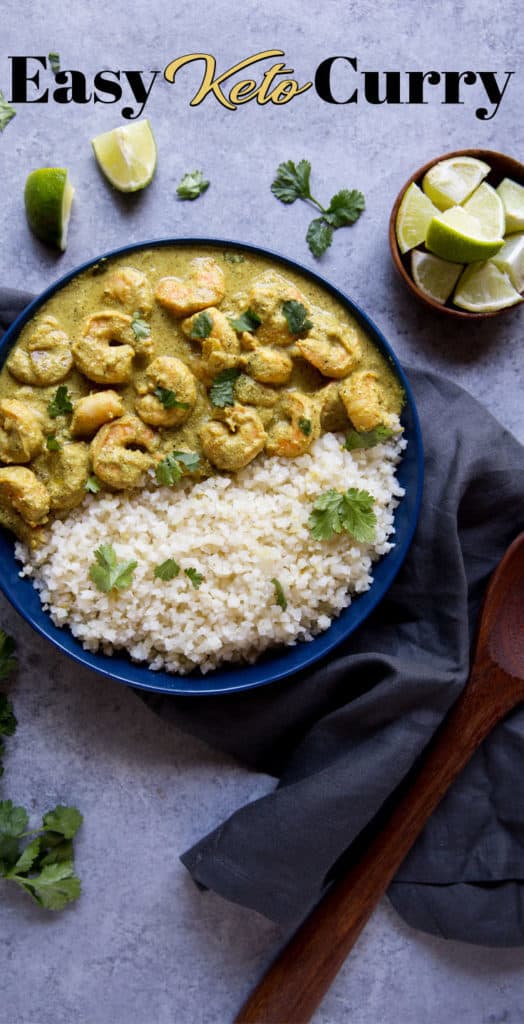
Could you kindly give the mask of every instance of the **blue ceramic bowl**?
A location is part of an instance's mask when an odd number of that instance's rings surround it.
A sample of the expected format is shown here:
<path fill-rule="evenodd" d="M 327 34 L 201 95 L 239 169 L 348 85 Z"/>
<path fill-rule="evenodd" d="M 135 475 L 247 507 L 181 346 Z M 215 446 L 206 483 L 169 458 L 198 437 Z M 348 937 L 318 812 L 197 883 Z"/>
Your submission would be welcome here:
<path fill-rule="evenodd" d="M 327 290 L 346 307 L 393 365 L 405 391 L 406 401 L 402 419 L 408 444 L 397 474 L 406 493 L 395 514 L 395 547 L 375 565 L 373 583 L 369 591 L 353 599 L 352 603 L 328 629 L 313 640 L 266 653 L 254 665 L 224 667 L 203 675 L 197 672 L 184 676 L 152 671 L 124 656 L 88 653 L 66 628 L 57 628 L 42 609 L 38 595 L 30 580 L 19 578 L 20 564 L 15 560 L 13 536 L 0 528 L 0 587 L 10 602 L 35 630 L 69 656 L 103 676 L 149 691 L 181 695 L 206 695 L 236 692 L 261 686 L 287 677 L 324 657 L 362 623 L 385 595 L 406 556 L 418 520 L 423 484 L 423 450 L 419 420 L 410 386 L 390 346 L 373 322 L 354 302 L 319 276 L 296 262 L 259 247 L 219 239 L 186 238 L 155 241 L 126 246 L 93 259 L 61 278 L 30 304 L 11 326 L 0 343 L 0 367 L 4 363 L 23 326 L 53 294 L 74 277 L 103 258 L 117 256 L 144 248 L 171 245 L 215 245 L 220 249 L 238 249 L 269 257 L 282 266 L 299 272 Z"/>

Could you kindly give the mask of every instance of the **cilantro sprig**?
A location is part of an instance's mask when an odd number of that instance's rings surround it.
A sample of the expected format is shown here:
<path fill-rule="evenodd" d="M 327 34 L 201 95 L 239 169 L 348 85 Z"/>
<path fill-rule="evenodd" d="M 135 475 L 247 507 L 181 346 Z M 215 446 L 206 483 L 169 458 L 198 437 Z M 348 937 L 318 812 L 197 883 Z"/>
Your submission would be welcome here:
<path fill-rule="evenodd" d="M 354 189 L 350 190 L 346 189 L 341 190 L 332 197 L 328 206 L 324 206 L 312 195 L 310 186 L 311 164 L 306 160 L 301 160 L 296 164 L 289 159 L 278 166 L 275 178 L 271 186 L 272 193 L 283 203 L 290 204 L 300 199 L 314 205 L 320 212 L 321 216 L 314 219 L 309 225 L 306 236 L 310 250 L 315 257 L 320 257 L 332 243 L 333 233 L 336 229 L 353 224 L 361 214 L 365 207 L 365 200 L 361 191 Z"/>
<path fill-rule="evenodd" d="M 60 415 L 64 415 L 73 411 L 73 405 L 71 396 L 66 385 L 60 385 L 57 389 L 53 398 L 49 403 L 47 407 L 48 414 L 51 418 L 55 418 Z"/>
<path fill-rule="evenodd" d="M 313 323 L 307 316 L 307 310 L 303 303 L 296 300 L 288 300 L 283 303 L 282 311 L 287 322 L 290 333 L 296 335 L 307 332 L 313 327 Z"/>
<path fill-rule="evenodd" d="M 174 559 L 168 558 L 162 563 L 156 566 L 154 570 L 154 577 L 165 581 L 169 581 L 177 577 L 180 572 L 180 567 Z"/>
<path fill-rule="evenodd" d="M 189 578 L 194 589 L 198 590 L 204 580 L 204 576 L 200 573 L 194 567 L 190 567 L 184 570 L 185 575 Z"/>
<path fill-rule="evenodd" d="M 393 436 L 394 431 L 390 428 L 382 424 L 368 431 L 359 432 L 353 429 L 348 432 L 346 436 L 343 448 L 349 451 L 364 449 L 368 449 L 388 440 Z"/>
<path fill-rule="evenodd" d="M 72 841 L 83 821 L 82 815 L 76 808 L 59 805 L 43 816 L 41 828 L 28 830 L 29 816 L 25 808 L 14 805 L 11 800 L 0 801 L 0 876 L 18 885 L 43 907 L 50 910 L 60 910 L 80 896 L 81 884 L 75 873 Z M 23 839 L 30 839 L 26 844 Z"/>
<path fill-rule="evenodd" d="M 155 471 L 156 481 L 163 486 L 171 486 L 179 481 L 184 474 L 189 472 L 193 472 L 199 467 L 200 457 L 198 453 L 173 450 L 156 466 Z"/>
<path fill-rule="evenodd" d="M 229 318 L 229 322 L 236 332 L 240 333 L 247 332 L 252 333 L 261 325 L 262 321 L 254 311 L 248 308 L 236 318 Z"/>
<path fill-rule="evenodd" d="M 176 190 L 178 197 L 183 200 L 194 200 L 206 191 L 210 184 L 209 180 L 204 179 L 203 173 L 198 170 L 185 173 Z"/>
<path fill-rule="evenodd" d="M 177 408 L 186 409 L 190 408 L 189 403 L 179 401 L 176 395 L 176 391 L 159 386 L 153 392 L 154 395 L 166 409 Z"/>
<path fill-rule="evenodd" d="M 317 497 L 308 520 L 309 529 L 316 540 L 329 540 L 335 535 L 345 531 L 352 535 L 357 542 L 368 543 L 372 541 L 374 537 L 376 522 L 376 516 L 373 510 L 374 499 L 368 491 L 350 488 L 343 492 L 332 488 Z"/>
<path fill-rule="evenodd" d="M 131 327 L 137 341 L 146 339 L 151 336 L 151 331 L 149 323 L 141 317 L 139 312 L 135 311 L 132 315 Z"/>
<path fill-rule="evenodd" d="M 16 111 L 12 105 L 5 99 L 3 94 L 0 90 L 0 133 L 4 130 L 9 122 L 16 116 Z"/>
<path fill-rule="evenodd" d="M 138 564 L 135 560 L 119 561 L 116 552 L 111 544 L 102 544 L 94 551 L 95 561 L 91 566 L 89 572 L 90 578 L 101 592 L 108 593 L 113 589 L 120 590 L 127 589 L 131 584 L 134 572 Z"/>
<path fill-rule="evenodd" d="M 213 320 L 210 314 L 204 311 L 195 316 L 191 326 L 190 338 L 198 340 L 207 338 L 211 333 L 213 326 Z"/>
<path fill-rule="evenodd" d="M 229 406 L 233 406 L 235 402 L 235 383 L 240 374 L 240 370 L 235 367 L 223 369 L 214 379 L 209 390 L 209 397 L 211 402 L 215 407 L 222 408 Z"/>

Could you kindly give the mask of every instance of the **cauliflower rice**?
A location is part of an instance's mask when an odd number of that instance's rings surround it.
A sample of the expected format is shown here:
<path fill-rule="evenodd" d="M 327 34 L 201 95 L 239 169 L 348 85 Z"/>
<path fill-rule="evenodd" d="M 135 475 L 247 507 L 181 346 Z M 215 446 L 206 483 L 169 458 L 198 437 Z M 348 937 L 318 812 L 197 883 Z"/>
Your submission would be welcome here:
<path fill-rule="evenodd" d="M 225 662 L 252 662 L 270 646 L 308 641 L 328 628 L 334 618 L 351 603 L 351 596 L 368 590 L 372 582 L 372 563 L 392 549 L 393 513 L 403 492 L 394 474 L 406 442 L 399 436 L 368 450 L 349 452 L 341 448 L 342 436 L 328 433 L 315 442 L 309 453 L 295 459 L 260 457 L 233 477 L 214 476 L 197 483 L 185 478 L 174 488 L 160 487 L 129 493 L 87 495 L 82 506 L 49 527 L 45 543 L 33 552 L 17 542 L 16 555 L 24 565 L 20 575 L 32 577 L 44 608 L 58 627 L 66 625 L 87 650 L 109 654 L 124 648 L 135 662 L 148 662 L 151 669 L 184 674 L 198 667 L 204 674 Z M 345 532 L 325 542 L 313 539 L 307 521 L 316 497 L 331 487 L 344 491 L 351 486 L 371 492 L 377 521 L 373 544 L 358 543 Z M 129 589 L 102 594 L 88 576 L 96 548 L 103 543 L 112 544 L 120 560 L 135 560 L 138 564 Z M 181 574 L 168 582 L 154 577 L 155 567 L 171 557 L 181 566 Z M 203 581 L 197 590 L 182 570 L 192 567 L 202 574 Z M 280 581 L 287 603 L 285 611 L 277 604 L 273 577 Z"/>

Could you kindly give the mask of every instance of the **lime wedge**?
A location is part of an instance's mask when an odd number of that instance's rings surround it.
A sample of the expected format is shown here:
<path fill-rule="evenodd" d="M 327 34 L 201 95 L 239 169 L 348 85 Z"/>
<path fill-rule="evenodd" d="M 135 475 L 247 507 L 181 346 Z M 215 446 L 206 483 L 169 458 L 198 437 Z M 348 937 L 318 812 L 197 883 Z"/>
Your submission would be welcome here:
<path fill-rule="evenodd" d="M 457 156 L 439 162 L 429 169 L 425 174 L 422 185 L 424 191 L 437 208 L 444 211 L 465 201 L 480 184 L 490 171 L 489 165 L 482 161 L 472 157 L 464 156 Z"/>
<path fill-rule="evenodd" d="M 444 259 L 459 263 L 467 263 L 488 259 L 499 251 L 504 243 L 503 238 L 486 238 L 479 221 L 459 205 L 433 217 L 429 225 L 426 238 L 426 247 L 431 251 Z"/>
<path fill-rule="evenodd" d="M 108 132 L 100 134 L 91 140 L 94 152 L 99 165 L 105 176 L 116 189 L 123 192 L 133 192 L 145 188 L 151 181 L 155 172 L 157 160 L 157 149 L 153 133 L 148 118 L 128 125 L 118 127 Z"/>
<path fill-rule="evenodd" d="M 510 179 L 504 178 L 496 190 L 502 201 L 505 209 L 506 219 L 506 232 L 509 234 L 524 230 L 524 187 Z"/>
<path fill-rule="evenodd" d="M 463 209 L 479 220 L 484 236 L 491 238 L 502 238 L 505 232 L 505 213 L 502 201 L 494 188 L 484 181 L 474 192 L 470 198 L 463 203 Z"/>
<path fill-rule="evenodd" d="M 499 269 L 507 274 L 516 290 L 520 292 L 524 291 L 524 233 L 518 233 L 508 237 L 504 245 L 496 255 L 492 259 L 493 262 Z"/>
<path fill-rule="evenodd" d="M 451 294 L 456 283 L 464 268 L 462 264 L 456 264 L 419 250 L 413 250 L 411 257 L 411 269 L 414 282 L 423 293 L 439 303 L 444 304 Z"/>
<path fill-rule="evenodd" d="M 69 179 L 68 172 L 65 168 L 44 167 L 33 171 L 29 174 L 25 185 L 24 196 L 26 215 L 30 228 L 41 241 L 65 250 L 67 242 L 67 233 L 74 190 Z"/>
<path fill-rule="evenodd" d="M 416 184 L 411 183 L 403 196 L 398 212 L 396 222 L 396 236 L 400 250 L 403 254 L 418 245 L 425 240 L 427 228 L 432 218 L 438 211 L 427 197 Z"/>
<path fill-rule="evenodd" d="M 492 312 L 508 307 L 523 301 L 521 296 L 514 288 L 507 274 L 502 271 L 491 261 L 466 268 L 460 279 L 453 297 L 454 304 L 471 312 Z"/>

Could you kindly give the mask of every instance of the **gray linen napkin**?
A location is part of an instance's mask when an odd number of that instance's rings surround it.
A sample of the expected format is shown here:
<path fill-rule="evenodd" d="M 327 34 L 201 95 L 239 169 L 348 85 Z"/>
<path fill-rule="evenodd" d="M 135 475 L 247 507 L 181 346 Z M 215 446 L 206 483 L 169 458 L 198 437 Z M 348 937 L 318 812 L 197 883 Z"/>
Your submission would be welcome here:
<path fill-rule="evenodd" d="M 407 560 L 383 603 L 357 632 L 320 664 L 283 682 L 246 693 L 221 697 L 187 698 L 141 695 L 155 712 L 251 766 L 280 778 L 276 791 L 242 808 L 181 857 L 196 882 L 288 926 L 297 924 L 322 895 L 342 865 L 355 858 L 466 681 L 475 624 L 487 580 L 510 542 L 524 527 L 524 451 L 517 441 L 476 401 L 449 380 L 412 368 L 409 373 L 422 423 L 426 455 L 426 483 L 419 524 Z M 439 806 L 388 891 L 393 904 L 412 926 L 450 938 L 498 946 L 524 944 L 524 711 L 517 710 L 496 728 Z M 0 291 L 0 323 L 6 324 L 16 305 L 12 292 L 3 308 Z"/>

